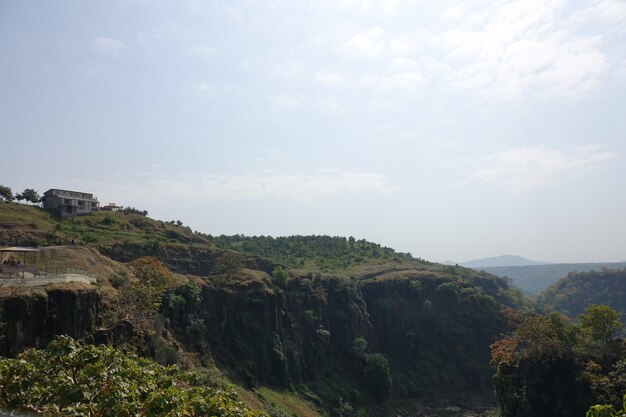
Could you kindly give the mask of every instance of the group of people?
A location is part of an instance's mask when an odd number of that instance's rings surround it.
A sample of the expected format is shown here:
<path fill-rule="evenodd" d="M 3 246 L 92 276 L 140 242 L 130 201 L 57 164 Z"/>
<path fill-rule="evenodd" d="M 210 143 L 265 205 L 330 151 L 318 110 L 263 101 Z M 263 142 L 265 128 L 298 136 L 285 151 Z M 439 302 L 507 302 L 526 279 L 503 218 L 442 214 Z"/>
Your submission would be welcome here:
<path fill-rule="evenodd" d="M 13 255 L 8 258 L 3 260 L 2 265 L 15 267 L 20 268 L 22 265 L 20 260 L 16 260 Z"/>

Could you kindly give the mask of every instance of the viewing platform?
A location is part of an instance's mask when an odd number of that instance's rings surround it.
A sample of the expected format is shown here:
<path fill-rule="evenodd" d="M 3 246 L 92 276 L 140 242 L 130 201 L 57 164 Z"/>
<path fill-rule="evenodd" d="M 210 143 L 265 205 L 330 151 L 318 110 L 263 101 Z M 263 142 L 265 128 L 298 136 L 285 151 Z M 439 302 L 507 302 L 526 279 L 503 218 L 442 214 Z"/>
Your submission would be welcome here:
<path fill-rule="evenodd" d="M 37 255 L 40 248 L 18 247 L 6 247 L 0 249 L 0 286 L 10 287 L 21 286 L 37 286 L 46 285 L 52 283 L 77 282 L 88 284 L 95 284 L 98 280 L 90 273 L 80 268 L 62 267 L 49 267 L 47 266 L 37 267 Z"/>

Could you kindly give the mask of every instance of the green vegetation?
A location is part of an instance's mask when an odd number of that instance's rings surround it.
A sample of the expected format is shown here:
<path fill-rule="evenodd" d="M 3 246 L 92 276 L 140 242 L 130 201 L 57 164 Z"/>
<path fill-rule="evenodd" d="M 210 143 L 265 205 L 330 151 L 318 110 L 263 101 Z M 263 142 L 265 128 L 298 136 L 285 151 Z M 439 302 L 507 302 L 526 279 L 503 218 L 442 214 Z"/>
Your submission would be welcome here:
<path fill-rule="evenodd" d="M 392 388 L 392 379 L 388 362 L 386 357 L 378 352 L 374 354 L 366 354 L 365 359 L 364 376 L 366 385 L 377 398 L 386 398 L 391 394 Z"/>
<path fill-rule="evenodd" d="M 14 200 L 13 192 L 12 192 L 11 188 L 3 185 L 0 185 L 0 198 L 4 201 L 9 202 Z"/>
<path fill-rule="evenodd" d="M 494 378 L 495 392 L 503 417 L 570 416 L 583 415 L 592 404 L 602 403 L 619 405 L 626 387 L 626 342 L 609 337 L 622 326 L 616 318 L 618 314 L 605 306 L 591 306 L 580 317 L 580 324 L 572 323 L 555 312 L 542 317 L 533 315 L 522 317 L 516 330 L 492 345 L 492 362 L 496 367 Z"/>
<path fill-rule="evenodd" d="M 594 341 L 606 344 L 610 342 L 616 334 L 620 332 L 623 328 L 623 324 L 620 322 L 618 313 L 606 305 L 595 305 L 595 304 L 586 308 L 584 314 L 578 315 L 581 329 L 585 334 L 591 337 Z"/>
<path fill-rule="evenodd" d="M 277 266 L 272 272 L 272 277 L 275 284 L 282 288 L 286 288 L 289 277 L 289 275 L 281 266 Z"/>
<path fill-rule="evenodd" d="M 19 201 L 25 200 L 23 201 L 29 202 L 33 204 L 37 204 L 41 202 L 41 197 L 36 190 L 32 189 L 26 189 L 20 194 L 16 194 L 14 198 Z"/>
<path fill-rule="evenodd" d="M 612 405 L 595 405 L 591 407 L 586 413 L 586 417 L 622 417 L 626 416 L 626 396 L 625 394 L 621 408 L 619 409 Z"/>
<path fill-rule="evenodd" d="M 598 271 L 593 271 L 569 274 L 552 285 L 543 292 L 538 299 L 538 303 L 547 311 L 555 310 L 574 318 L 591 304 L 605 304 L 622 314 L 626 313 L 626 268 L 614 270 L 603 269 Z"/>
<path fill-rule="evenodd" d="M 68 337 L 59 337 L 43 350 L 28 350 L 14 359 L 0 358 L 0 405 L 7 407 L 17 407 L 53 416 L 125 417 L 136 416 L 156 417 L 161 416 L 181 416 L 249 417 L 266 415 L 262 413 L 254 413 L 237 400 L 237 395 L 231 388 L 207 385 L 207 381 L 202 375 L 181 371 L 174 367 L 163 367 L 151 361 L 121 352 L 111 347 L 83 345 Z"/>
<path fill-rule="evenodd" d="M 401 253 L 389 248 L 364 240 L 357 240 L 353 237 L 309 236 L 294 236 L 284 237 L 258 236 L 253 237 L 240 235 L 228 236 L 214 236 L 203 234 L 199 234 L 217 247 L 263 257 L 279 262 L 290 267 L 310 271 L 318 271 L 327 272 L 343 270 L 356 265 L 387 260 L 393 260 L 397 262 L 408 261 L 425 263 L 424 261 L 414 258 L 408 253 Z"/>

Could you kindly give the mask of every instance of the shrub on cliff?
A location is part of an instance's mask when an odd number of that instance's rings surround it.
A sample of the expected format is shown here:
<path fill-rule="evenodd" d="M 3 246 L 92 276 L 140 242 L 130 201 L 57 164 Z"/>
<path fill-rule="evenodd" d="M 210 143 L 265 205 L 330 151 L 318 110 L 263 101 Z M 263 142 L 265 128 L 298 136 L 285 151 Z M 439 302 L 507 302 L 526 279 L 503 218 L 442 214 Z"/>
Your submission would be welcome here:
<path fill-rule="evenodd" d="M 373 394 L 380 398 L 386 398 L 392 392 L 392 379 L 388 362 L 386 357 L 380 353 L 366 355 L 366 363 L 364 369 L 365 382 L 367 386 Z"/>

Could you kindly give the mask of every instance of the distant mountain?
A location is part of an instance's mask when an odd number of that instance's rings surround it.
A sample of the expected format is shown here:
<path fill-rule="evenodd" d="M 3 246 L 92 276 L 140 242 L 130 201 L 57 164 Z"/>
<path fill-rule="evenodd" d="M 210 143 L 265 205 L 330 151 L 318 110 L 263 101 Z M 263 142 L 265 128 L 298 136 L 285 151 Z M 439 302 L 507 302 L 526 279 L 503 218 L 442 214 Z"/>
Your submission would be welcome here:
<path fill-rule="evenodd" d="M 461 263 L 459 264 L 465 267 L 472 268 L 496 267 L 513 266 L 542 265 L 546 265 L 550 263 L 534 261 L 517 255 L 502 255 L 499 256 L 469 261 Z"/>
<path fill-rule="evenodd" d="M 626 267 L 626 262 L 618 262 L 616 263 L 571 263 L 539 265 L 509 266 L 485 267 L 478 267 L 476 268 L 498 276 L 507 277 L 511 279 L 512 283 L 529 293 L 537 295 L 560 278 L 567 276 L 571 272 L 577 272 L 600 271 L 604 268 L 611 269 L 618 269 Z"/>

